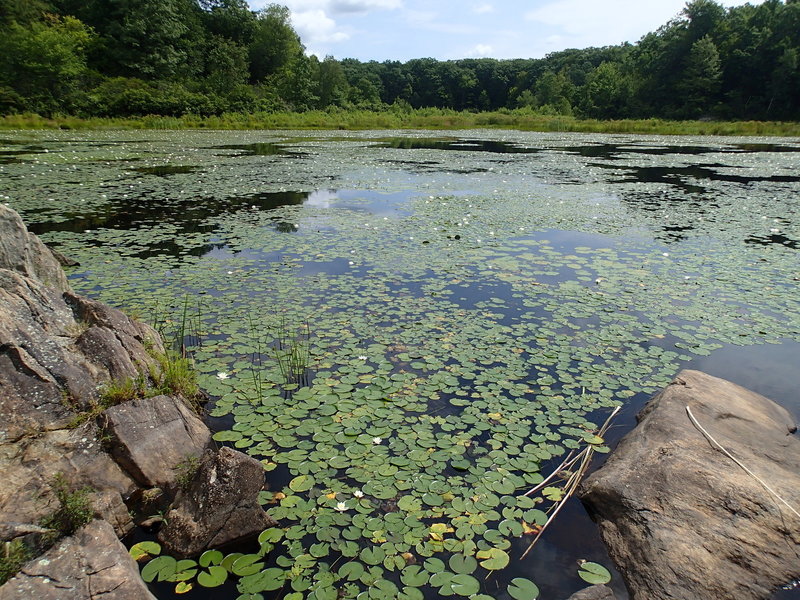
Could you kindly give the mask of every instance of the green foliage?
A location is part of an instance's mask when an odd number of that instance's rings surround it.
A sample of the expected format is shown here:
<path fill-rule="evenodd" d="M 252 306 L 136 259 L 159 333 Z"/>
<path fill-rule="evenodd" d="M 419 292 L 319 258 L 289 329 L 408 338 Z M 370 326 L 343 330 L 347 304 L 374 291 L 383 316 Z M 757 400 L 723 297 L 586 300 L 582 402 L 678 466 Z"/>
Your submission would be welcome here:
<path fill-rule="evenodd" d="M 693 44 L 686 61 L 686 67 L 683 79 L 680 84 L 680 89 L 685 98 L 685 105 L 684 110 L 687 117 L 696 117 L 706 115 L 715 108 L 718 101 L 722 77 L 721 61 L 716 46 L 707 34 Z"/>
<path fill-rule="evenodd" d="M 81 103 L 78 98 L 81 84 L 88 74 L 86 59 L 87 52 L 95 37 L 93 32 L 79 20 L 69 16 L 61 17 L 50 16 L 44 21 L 34 21 L 25 26 L 12 22 L 0 37 L 0 84 L 13 91 L 13 97 L 7 91 L 5 103 L 8 109 L 19 102 L 18 98 L 24 98 L 24 108 L 48 115 L 58 110 L 75 111 Z"/>
<path fill-rule="evenodd" d="M 58 510 L 40 521 L 40 526 L 53 530 L 59 537 L 73 534 L 78 529 L 92 520 L 93 513 L 88 496 L 92 490 L 88 487 L 73 489 L 62 474 L 57 474 L 51 485 L 59 504 Z"/>
<path fill-rule="evenodd" d="M 60 113 L 116 117 L 139 116 L 219 116 L 223 113 L 344 108 L 394 113 L 399 106 L 478 112 L 524 109 L 542 116 L 565 115 L 599 119 L 670 118 L 800 119 L 800 71 L 797 67 L 800 48 L 800 4 L 776 1 L 726 8 L 712 0 L 694 0 L 675 18 L 633 45 L 564 50 L 540 59 L 468 59 L 445 61 L 423 58 L 403 63 L 309 58 L 284 5 L 271 4 L 254 13 L 244 0 L 57 0 L 0 0 L 0 18 L 7 33 L 0 40 L 0 114 L 31 111 L 46 115 Z"/>
<path fill-rule="evenodd" d="M 101 411 L 108 407 L 113 406 L 139 398 L 144 397 L 147 393 L 147 381 L 144 376 L 140 375 L 135 377 L 127 377 L 123 379 L 110 381 L 102 387 L 98 407 Z"/>
<path fill-rule="evenodd" d="M 14 576 L 26 562 L 33 558 L 33 552 L 19 539 L 3 542 L 0 546 L 0 586 Z"/>

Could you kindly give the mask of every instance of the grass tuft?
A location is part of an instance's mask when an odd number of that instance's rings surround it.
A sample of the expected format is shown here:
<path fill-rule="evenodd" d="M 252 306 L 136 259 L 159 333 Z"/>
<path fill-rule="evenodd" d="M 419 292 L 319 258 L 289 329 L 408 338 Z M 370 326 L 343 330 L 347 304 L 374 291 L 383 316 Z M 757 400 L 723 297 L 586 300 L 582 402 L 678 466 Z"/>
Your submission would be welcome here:
<path fill-rule="evenodd" d="M 20 539 L 4 542 L 0 551 L 0 585 L 2 585 L 14 576 L 26 562 L 33 558 L 33 552 Z"/>
<path fill-rule="evenodd" d="M 88 497 L 92 489 L 87 487 L 77 489 L 73 489 L 62 474 L 57 474 L 52 484 L 53 490 L 59 503 L 59 507 L 54 513 L 41 519 L 40 526 L 54 531 L 52 542 L 62 536 L 72 535 L 78 529 L 92 520 L 94 514 Z"/>

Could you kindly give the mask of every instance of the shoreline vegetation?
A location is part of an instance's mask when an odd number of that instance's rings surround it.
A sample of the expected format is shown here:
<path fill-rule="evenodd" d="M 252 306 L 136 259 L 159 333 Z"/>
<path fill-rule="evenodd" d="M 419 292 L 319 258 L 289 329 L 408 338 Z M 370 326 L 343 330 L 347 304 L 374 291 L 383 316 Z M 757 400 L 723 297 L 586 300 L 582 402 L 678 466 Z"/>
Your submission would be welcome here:
<path fill-rule="evenodd" d="M 547 132 L 603 133 L 668 135 L 761 136 L 800 137 L 800 123 L 775 121 L 724 121 L 645 119 L 620 119 L 616 120 L 584 119 L 571 116 L 542 114 L 529 109 L 502 110 L 489 112 L 475 112 L 433 108 L 399 110 L 367 110 L 349 109 L 245 113 L 227 113 L 217 116 L 184 115 L 179 117 L 152 115 L 122 118 L 60 116 L 44 117 L 34 113 L 13 114 L 0 117 L 0 130 L 86 130 L 97 129 L 160 130 L 325 130 L 422 129 L 433 130 L 500 129 Z"/>

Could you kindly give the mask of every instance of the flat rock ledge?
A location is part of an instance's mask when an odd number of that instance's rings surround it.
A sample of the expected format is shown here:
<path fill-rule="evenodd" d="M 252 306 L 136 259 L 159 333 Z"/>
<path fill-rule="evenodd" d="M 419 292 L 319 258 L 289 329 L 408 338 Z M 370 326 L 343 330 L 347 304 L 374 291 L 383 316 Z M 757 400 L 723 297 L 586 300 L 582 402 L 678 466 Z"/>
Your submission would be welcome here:
<path fill-rule="evenodd" d="M 796 510 L 800 510 L 800 443 L 790 414 L 770 400 L 734 384 L 697 371 L 684 370 L 638 414 L 639 425 L 622 440 L 605 465 L 586 479 L 578 493 L 596 521 L 603 539 L 634 600 L 665 600 L 670 599 L 759 600 L 768 598 L 779 586 L 800 578 L 800 518 L 766 490 L 764 486 L 713 445 L 689 419 L 687 405 L 699 424 L 717 441 Z"/>
<path fill-rule="evenodd" d="M 25 565 L 21 571 L 0 588 L 0 600 L 34 599 L 39 600 L 99 600 L 103 599 L 126 600 L 156 600 L 140 577 L 138 567 L 124 546 L 119 542 L 111 525 L 104 520 L 94 520 L 71 536 L 63 539 L 43 555 Z"/>
<path fill-rule="evenodd" d="M 101 417 L 103 428 L 113 441 L 111 454 L 142 487 L 173 488 L 176 476 L 176 467 L 189 458 L 199 459 L 212 442 L 210 431 L 203 421 L 180 400 L 171 396 L 162 395 L 151 398 L 138 399 L 108 408 Z"/>

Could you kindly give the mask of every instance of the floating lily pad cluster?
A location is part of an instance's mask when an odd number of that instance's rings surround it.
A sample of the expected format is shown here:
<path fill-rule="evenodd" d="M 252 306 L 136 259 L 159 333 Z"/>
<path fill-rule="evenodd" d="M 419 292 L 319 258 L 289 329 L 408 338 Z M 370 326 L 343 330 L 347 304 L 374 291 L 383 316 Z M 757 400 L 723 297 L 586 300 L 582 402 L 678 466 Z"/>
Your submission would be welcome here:
<path fill-rule="evenodd" d="M 526 496 L 573 449 L 608 450 L 596 430 L 614 406 L 659 389 L 693 356 L 708 354 L 725 343 L 750 344 L 800 338 L 799 263 L 792 241 L 800 239 L 797 184 L 787 179 L 797 153 L 740 148 L 735 141 L 472 132 L 454 153 L 449 142 L 387 144 L 382 132 L 286 137 L 259 132 L 121 133 L 65 138 L 63 133 L 34 134 L 38 145 L 49 150 L 2 166 L 5 199 L 62 251 L 82 262 L 71 276 L 76 289 L 155 320 L 170 319 L 187 296 L 203 342 L 193 352 L 202 386 L 214 399 L 210 417 L 225 425 L 214 437 L 263 461 L 272 486 L 260 499 L 281 528 L 264 532 L 260 552 L 238 556 L 204 555 L 192 564 L 160 556 L 145 565 L 146 577 L 182 585 L 216 585 L 232 577 L 242 598 L 433 598 L 438 596 L 533 599 L 540 593 L 516 562 L 564 492 L 557 480 Z M 597 583 L 609 576 L 599 564 L 585 561 L 574 577 Z M 280 356 L 302 356 L 288 378 Z M 730 174 L 752 174 L 752 183 L 739 181 Z"/>

